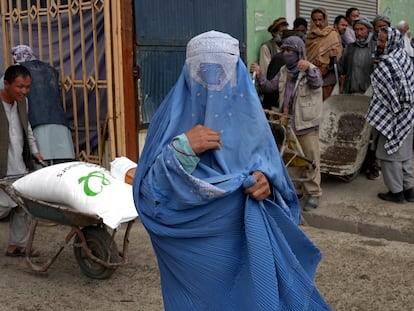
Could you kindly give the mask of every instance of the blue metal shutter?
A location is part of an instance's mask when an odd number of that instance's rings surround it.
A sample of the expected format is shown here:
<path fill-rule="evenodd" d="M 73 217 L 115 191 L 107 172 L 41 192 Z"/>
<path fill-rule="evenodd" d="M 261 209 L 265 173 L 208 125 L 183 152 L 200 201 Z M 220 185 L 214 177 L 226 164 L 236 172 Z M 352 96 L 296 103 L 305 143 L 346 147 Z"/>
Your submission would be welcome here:
<path fill-rule="evenodd" d="M 185 60 L 185 48 L 188 41 L 193 37 L 205 31 L 214 30 L 225 32 L 238 39 L 240 43 L 242 58 L 245 54 L 245 0 L 216 0 L 212 1 L 194 0 L 177 0 L 173 1 L 159 0 L 135 0 L 134 5 L 135 30 L 136 36 L 135 62 L 139 69 L 139 76 L 141 84 L 142 104 L 142 123 L 149 123 L 154 113 L 178 78 Z"/>
<path fill-rule="evenodd" d="M 331 27 L 336 16 L 341 15 L 345 15 L 347 9 L 351 7 L 355 7 L 359 9 L 361 16 L 365 16 L 372 21 L 377 14 L 378 8 L 378 0 L 365 0 L 347 1 L 325 0 L 298 0 L 298 8 L 299 16 L 304 17 L 310 24 L 310 18 L 311 12 L 314 8 L 318 7 L 322 7 L 326 9 Z"/>

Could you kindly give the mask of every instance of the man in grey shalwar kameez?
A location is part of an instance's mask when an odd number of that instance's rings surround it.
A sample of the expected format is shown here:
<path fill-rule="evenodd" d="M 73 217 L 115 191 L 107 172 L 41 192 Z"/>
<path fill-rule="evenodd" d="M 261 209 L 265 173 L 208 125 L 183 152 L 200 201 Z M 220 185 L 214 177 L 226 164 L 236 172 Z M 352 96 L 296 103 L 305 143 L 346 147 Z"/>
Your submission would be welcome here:
<path fill-rule="evenodd" d="M 372 54 L 375 49 L 375 42 L 372 41 L 372 26 L 369 20 L 364 17 L 359 17 L 354 22 L 353 26 L 356 37 L 356 41 L 350 44 L 345 48 L 343 56 L 339 63 L 341 74 L 345 74 L 345 80 L 343 92 L 346 94 L 365 93 L 371 84 L 370 75 L 374 69 L 374 65 L 372 57 Z"/>
<path fill-rule="evenodd" d="M 356 38 L 355 42 L 347 45 L 345 49 L 344 54 L 339 63 L 340 73 L 345 75 L 343 93 L 348 94 L 365 94 L 369 88 L 371 84 L 370 76 L 374 69 L 374 63 L 372 55 L 376 48 L 376 41 L 372 41 L 372 23 L 365 17 L 360 16 L 354 20 L 353 27 Z M 366 175 L 368 179 L 380 179 L 380 172 L 375 155 L 374 145 L 370 144 L 365 159 Z"/>
<path fill-rule="evenodd" d="M 18 175 L 26 173 L 29 169 L 33 169 L 33 157 L 39 162 L 44 160 L 38 150 L 35 138 L 28 120 L 27 103 L 26 97 L 30 89 L 31 81 L 30 72 L 24 66 L 16 65 L 12 65 L 6 70 L 4 80 L 4 89 L 0 91 L 0 178 L 12 175 Z M 25 247 L 29 237 L 29 231 L 30 219 L 26 212 L 14 202 L 0 189 L 0 219 L 10 214 L 9 244 L 6 251 L 6 256 L 17 257 L 25 255 Z"/>
<path fill-rule="evenodd" d="M 377 50 L 379 62 L 371 76 L 373 95 L 369 109 L 366 116 L 367 121 L 378 131 L 378 137 L 376 147 L 376 156 L 381 162 L 384 183 L 389 191 L 385 193 L 379 193 L 378 196 L 383 200 L 399 203 L 406 201 L 414 202 L 414 195 L 412 169 L 414 110 L 414 67 L 408 55 L 404 49 L 401 33 L 396 29 L 388 27 L 380 30 L 377 43 Z"/>

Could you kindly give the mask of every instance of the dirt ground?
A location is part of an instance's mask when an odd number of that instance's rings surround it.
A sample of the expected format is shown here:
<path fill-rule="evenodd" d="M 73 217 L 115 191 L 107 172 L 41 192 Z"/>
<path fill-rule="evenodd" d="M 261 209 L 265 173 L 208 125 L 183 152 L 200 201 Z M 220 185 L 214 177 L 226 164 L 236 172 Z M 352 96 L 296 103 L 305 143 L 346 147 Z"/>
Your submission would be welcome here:
<path fill-rule="evenodd" d="M 0 254 L 0 291 L 2 298 L 1 310 L 17 310 L 21 311 L 38 310 L 131 310 L 154 311 L 163 310 L 156 260 L 147 233 L 138 220 L 134 225 L 130 237 L 129 256 L 130 260 L 128 264 L 117 269 L 108 280 L 94 280 L 83 275 L 74 256 L 72 246 L 67 246 L 47 272 L 41 274 L 30 271 L 23 258 L 10 258 Z M 414 310 L 414 245 L 410 244 L 363 237 L 346 233 L 302 227 L 306 233 L 323 252 L 323 259 L 319 267 L 316 278 L 317 286 L 333 310 L 358 311 L 399 310 Z M 44 262 L 47 256 L 51 256 L 64 241 L 65 235 L 70 231 L 66 226 L 38 227 L 34 245 L 43 254 L 37 261 Z M 5 248 L 7 241 L 8 223 L 0 222 L 0 246 Z M 121 246 L 121 240 L 116 243 Z"/>

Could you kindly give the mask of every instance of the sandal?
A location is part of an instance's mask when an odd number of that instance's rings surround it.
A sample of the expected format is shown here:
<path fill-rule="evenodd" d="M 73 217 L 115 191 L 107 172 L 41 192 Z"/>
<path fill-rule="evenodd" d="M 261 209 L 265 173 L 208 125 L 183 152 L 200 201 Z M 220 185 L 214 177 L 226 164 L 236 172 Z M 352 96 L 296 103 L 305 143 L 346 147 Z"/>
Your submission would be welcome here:
<path fill-rule="evenodd" d="M 8 252 L 7 250 L 5 255 L 9 257 L 24 257 L 26 256 L 25 251 L 25 249 L 20 247 L 16 247 L 12 252 Z M 32 249 L 31 253 L 29 257 L 39 257 L 39 255 L 40 255 L 38 251 Z"/>

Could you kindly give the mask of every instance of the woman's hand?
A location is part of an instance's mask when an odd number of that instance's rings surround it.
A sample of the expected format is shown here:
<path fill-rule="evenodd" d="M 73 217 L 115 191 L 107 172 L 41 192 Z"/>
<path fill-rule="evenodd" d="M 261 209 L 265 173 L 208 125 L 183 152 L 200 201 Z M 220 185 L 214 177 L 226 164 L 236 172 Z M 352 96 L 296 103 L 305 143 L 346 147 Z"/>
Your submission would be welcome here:
<path fill-rule="evenodd" d="M 197 125 L 188 131 L 185 134 L 189 142 L 191 147 L 195 154 L 199 154 L 207 150 L 214 149 L 221 149 L 221 139 L 219 133 L 216 131 L 201 125 Z"/>
<path fill-rule="evenodd" d="M 266 199 L 267 197 L 271 195 L 271 191 L 269 182 L 268 181 L 266 176 L 260 171 L 256 171 L 251 175 L 255 178 L 256 182 L 254 185 L 246 189 L 245 188 L 245 193 L 250 195 L 251 198 L 256 200 L 259 201 Z"/>

